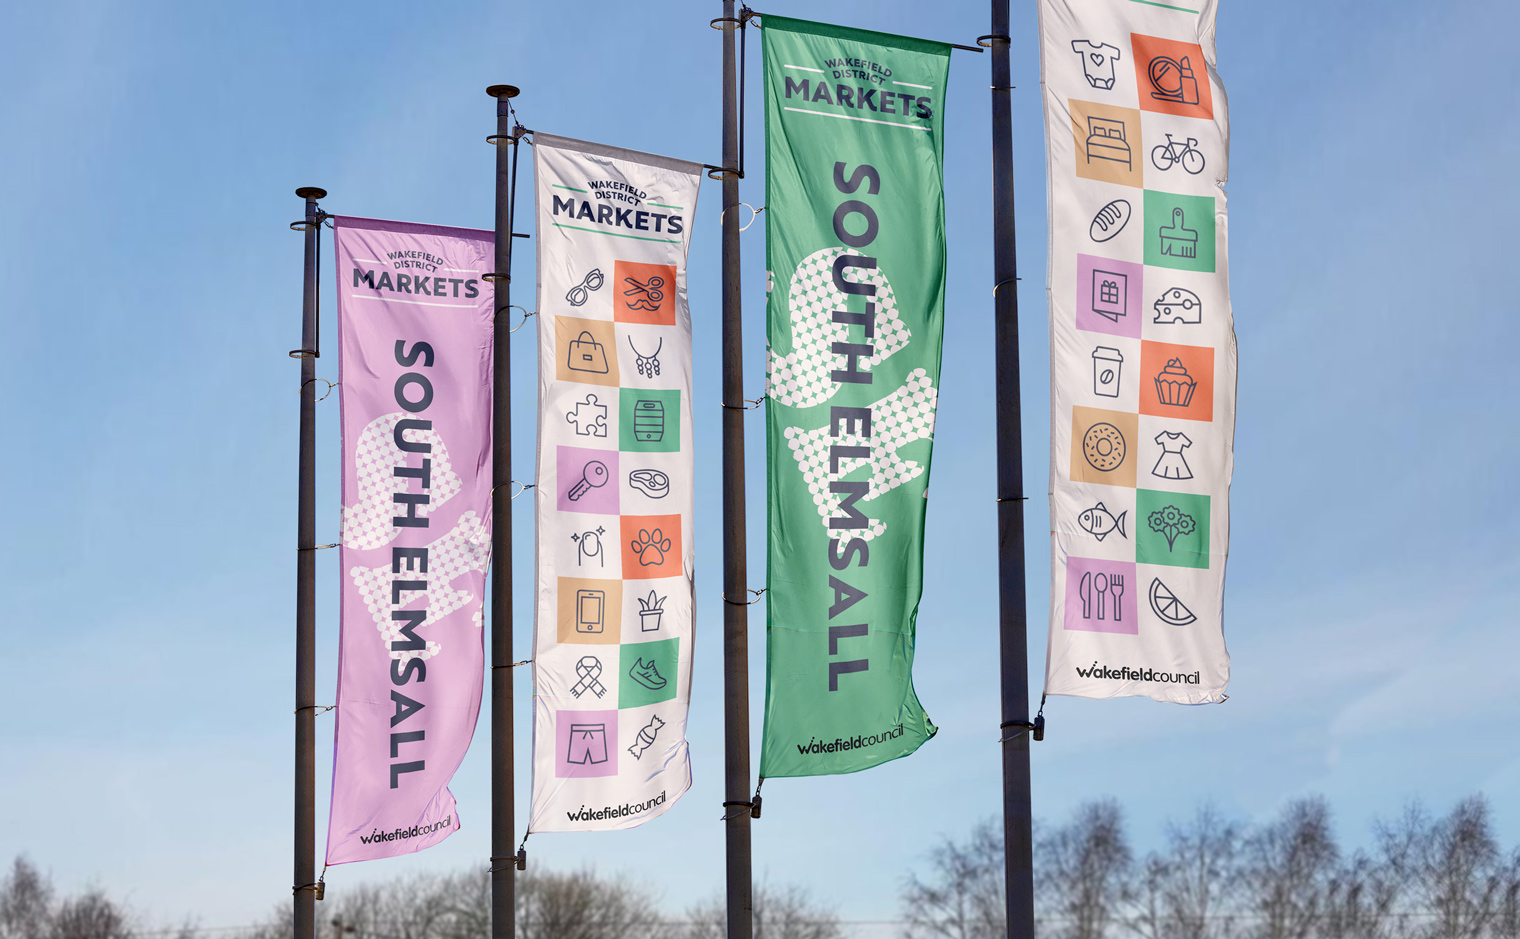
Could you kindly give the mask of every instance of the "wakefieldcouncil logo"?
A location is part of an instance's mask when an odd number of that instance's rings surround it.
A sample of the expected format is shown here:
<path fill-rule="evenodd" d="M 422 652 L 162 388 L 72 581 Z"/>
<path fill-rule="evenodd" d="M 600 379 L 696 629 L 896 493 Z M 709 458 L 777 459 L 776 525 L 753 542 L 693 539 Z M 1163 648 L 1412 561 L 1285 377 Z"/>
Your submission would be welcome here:
<path fill-rule="evenodd" d="M 620 818 L 640 814 L 665 803 L 667 793 L 663 790 L 658 796 L 641 803 L 625 803 L 620 806 L 597 809 L 589 809 L 583 805 L 578 811 L 566 813 L 568 821 L 597 821 Z"/>
<path fill-rule="evenodd" d="M 1140 669 L 1127 666 L 1116 668 L 1100 665 L 1096 660 L 1091 667 L 1084 669 L 1079 667 L 1075 669 L 1079 677 L 1123 681 L 1139 681 L 1165 683 L 1200 684 L 1200 670 L 1190 674 L 1159 671 L 1150 668 Z"/>
<path fill-rule="evenodd" d="M 386 842 L 423 836 L 444 828 L 452 828 L 452 816 L 447 816 L 442 820 L 426 827 L 415 825 L 408 829 L 396 829 L 384 832 L 374 829 L 369 836 L 360 835 L 360 843 L 367 844 Z"/>
<path fill-rule="evenodd" d="M 870 735 L 857 735 L 852 738 L 837 738 L 830 742 L 819 741 L 815 736 L 808 745 L 796 744 L 799 755 L 814 755 L 841 752 L 877 745 L 902 736 L 904 732 L 904 726 L 900 724 L 886 732 Z"/>

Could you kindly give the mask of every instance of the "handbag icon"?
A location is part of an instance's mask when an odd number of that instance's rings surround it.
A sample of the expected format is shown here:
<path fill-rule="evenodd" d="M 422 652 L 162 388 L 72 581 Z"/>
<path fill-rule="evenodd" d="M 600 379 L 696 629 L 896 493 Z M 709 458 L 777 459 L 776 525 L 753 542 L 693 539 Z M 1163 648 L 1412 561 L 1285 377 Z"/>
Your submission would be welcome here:
<path fill-rule="evenodd" d="M 582 331 L 577 339 L 570 341 L 567 360 L 567 367 L 572 370 L 603 374 L 608 374 L 609 368 L 604 346 L 596 341 L 589 331 Z"/>

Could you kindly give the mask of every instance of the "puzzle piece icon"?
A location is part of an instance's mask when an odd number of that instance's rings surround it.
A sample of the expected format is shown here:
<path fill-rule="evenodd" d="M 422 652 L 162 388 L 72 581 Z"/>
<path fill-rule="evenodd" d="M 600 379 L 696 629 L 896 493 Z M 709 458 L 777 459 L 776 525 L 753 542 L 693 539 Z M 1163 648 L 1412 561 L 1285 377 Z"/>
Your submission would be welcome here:
<path fill-rule="evenodd" d="M 567 412 L 566 418 L 575 428 L 577 436 L 592 436 L 604 438 L 607 436 L 607 421 L 608 405 L 599 404 L 596 394 L 588 394 L 584 401 L 577 402 L 573 411 Z"/>

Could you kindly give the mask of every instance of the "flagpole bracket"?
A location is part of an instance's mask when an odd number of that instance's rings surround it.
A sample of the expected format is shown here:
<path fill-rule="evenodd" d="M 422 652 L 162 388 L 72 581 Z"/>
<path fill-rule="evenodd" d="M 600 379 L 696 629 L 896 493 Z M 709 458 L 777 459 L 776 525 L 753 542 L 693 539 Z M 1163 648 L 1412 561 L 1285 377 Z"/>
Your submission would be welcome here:
<path fill-rule="evenodd" d="M 1000 730 L 1006 734 L 998 742 L 1006 743 L 1016 739 L 1024 733 L 1029 732 L 1035 741 L 1043 741 L 1045 732 L 1045 720 L 1042 714 L 1038 714 L 1033 721 L 1008 721 L 1000 724 Z M 1006 732 L 1010 729 L 1017 729 L 1014 733 L 1009 736 Z"/>
<path fill-rule="evenodd" d="M 991 48 L 994 41 L 1000 40 L 1006 43 L 1011 43 L 1011 36 L 1003 34 L 990 34 L 978 37 L 976 40 L 977 45 L 982 48 Z"/>

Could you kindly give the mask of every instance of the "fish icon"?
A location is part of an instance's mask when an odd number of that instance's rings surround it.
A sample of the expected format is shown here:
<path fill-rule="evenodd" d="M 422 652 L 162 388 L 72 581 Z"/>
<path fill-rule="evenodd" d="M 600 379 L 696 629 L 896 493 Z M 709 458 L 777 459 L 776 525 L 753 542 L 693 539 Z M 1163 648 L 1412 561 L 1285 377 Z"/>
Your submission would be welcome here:
<path fill-rule="evenodd" d="M 1078 521 L 1082 529 L 1095 536 L 1100 543 L 1106 536 L 1116 530 L 1123 537 L 1128 538 L 1124 526 L 1127 510 L 1122 512 L 1116 517 L 1106 507 L 1103 502 L 1099 502 L 1094 506 L 1083 511 L 1079 516 Z"/>

